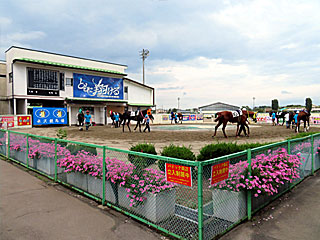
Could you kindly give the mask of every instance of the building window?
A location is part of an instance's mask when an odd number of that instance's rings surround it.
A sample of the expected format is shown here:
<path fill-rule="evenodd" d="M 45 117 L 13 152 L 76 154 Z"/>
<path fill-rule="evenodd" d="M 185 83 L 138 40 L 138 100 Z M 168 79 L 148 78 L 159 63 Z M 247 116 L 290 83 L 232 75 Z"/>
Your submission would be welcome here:
<path fill-rule="evenodd" d="M 58 72 L 56 71 L 49 70 L 45 69 L 40 69 L 28 68 L 28 87 L 31 88 L 38 89 L 55 90 L 59 90 Z"/>
<path fill-rule="evenodd" d="M 11 73 L 13 72 L 9 73 L 9 83 L 12 83 L 13 81 L 13 73 Z"/>
<path fill-rule="evenodd" d="M 64 91 L 65 89 L 65 74 L 61 72 L 60 73 L 60 90 Z"/>
<path fill-rule="evenodd" d="M 73 86 L 73 78 L 66 78 L 66 86 Z"/>
<path fill-rule="evenodd" d="M 128 93 L 128 86 L 125 86 L 124 89 L 124 93 Z"/>

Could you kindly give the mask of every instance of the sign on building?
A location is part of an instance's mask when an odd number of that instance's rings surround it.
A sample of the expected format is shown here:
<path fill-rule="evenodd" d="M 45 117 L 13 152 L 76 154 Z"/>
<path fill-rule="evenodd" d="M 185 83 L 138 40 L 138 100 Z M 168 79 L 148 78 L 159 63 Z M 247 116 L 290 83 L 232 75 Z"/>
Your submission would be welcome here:
<path fill-rule="evenodd" d="M 192 178 L 191 167 L 183 166 L 169 163 L 165 163 L 165 167 L 166 181 L 183 185 L 187 186 L 192 187 Z"/>
<path fill-rule="evenodd" d="M 97 76 L 88 75 L 84 74 L 80 74 L 74 73 L 73 76 L 74 80 L 73 89 L 73 93 L 74 97 L 85 98 L 93 98 L 112 99 L 116 99 L 123 100 L 123 79 Z"/>
<path fill-rule="evenodd" d="M 26 126 L 31 125 L 31 117 L 29 116 L 18 116 L 17 118 L 18 126 Z"/>
<path fill-rule="evenodd" d="M 229 161 L 221 163 L 212 166 L 211 171 L 211 183 L 212 185 L 219 182 L 224 180 L 228 178 L 229 174 Z"/>
<path fill-rule="evenodd" d="M 13 127 L 14 127 L 14 116 L 2 116 L 4 117 L 0 117 L 0 128 Z"/>
<path fill-rule="evenodd" d="M 67 115 L 67 108 L 33 108 L 33 125 L 63 125 L 68 124 Z"/>

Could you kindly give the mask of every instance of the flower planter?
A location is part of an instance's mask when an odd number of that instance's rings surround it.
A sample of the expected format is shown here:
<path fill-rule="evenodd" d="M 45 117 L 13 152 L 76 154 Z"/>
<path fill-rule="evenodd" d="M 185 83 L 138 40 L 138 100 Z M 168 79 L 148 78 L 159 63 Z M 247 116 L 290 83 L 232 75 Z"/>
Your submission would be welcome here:
<path fill-rule="evenodd" d="M 18 150 L 11 150 L 10 148 L 10 157 L 22 163 L 27 164 L 26 157 L 26 152 L 25 152 Z"/>
<path fill-rule="evenodd" d="M 54 175 L 55 173 L 55 159 L 51 157 L 46 156 L 42 156 L 39 158 L 34 159 L 34 162 L 33 167 L 37 170 L 41 171 L 49 175 Z M 58 174 L 63 172 L 63 169 L 58 167 L 57 170 L 57 172 Z"/>
<path fill-rule="evenodd" d="M 314 171 L 318 170 L 320 167 L 320 152 L 316 152 L 314 159 Z"/>
<path fill-rule="evenodd" d="M 247 212 L 246 200 L 246 196 L 245 192 L 237 192 L 225 190 L 218 189 L 214 189 L 212 197 L 213 201 L 213 216 L 222 219 L 226 220 L 230 222 L 236 222 L 246 216 Z"/>
<path fill-rule="evenodd" d="M 103 189 L 102 184 L 103 186 L 102 179 L 96 178 L 93 176 L 89 175 L 87 176 L 88 182 L 88 191 L 89 193 L 98 197 L 102 199 L 103 193 Z M 106 183 L 107 185 L 107 182 Z"/>
<path fill-rule="evenodd" d="M 147 219 L 152 222 L 156 223 L 160 222 L 169 218 L 175 214 L 175 207 L 176 189 L 172 189 L 156 194 L 148 193 L 144 196 L 147 198 L 142 204 L 135 207 L 130 207 L 130 199 L 126 197 L 127 193 L 125 187 L 118 187 L 118 191 L 119 205 L 127 209 L 132 212 L 141 216 Z"/>
<path fill-rule="evenodd" d="M 80 172 L 71 172 L 67 174 L 67 183 L 81 189 L 85 191 L 88 191 L 88 174 L 84 174 Z"/>
<path fill-rule="evenodd" d="M 300 157 L 302 164 L 300 167 L 301 170 L 307 171 L 311 171 L 311 164 L 312 162 L 311 153 L 301 153 Z"/>
<path fill-rule="evenodd" d="M 7 146 L 5 145 L 0 145 L 0 154 L 6 155 L 7 150 Z"/>

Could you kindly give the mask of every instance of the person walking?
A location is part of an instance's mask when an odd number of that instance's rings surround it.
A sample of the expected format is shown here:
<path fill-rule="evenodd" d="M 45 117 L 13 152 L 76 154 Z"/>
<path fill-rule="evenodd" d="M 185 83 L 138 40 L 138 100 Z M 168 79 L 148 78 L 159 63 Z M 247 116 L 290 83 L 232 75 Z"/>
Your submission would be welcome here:
<path fill-rule="evenodd" d="M 118 128 L 119 126 L 119 113 L 116 112 L 114 116 L 115 120 L 115 128 Z"/>
<path fill-rule="evenodd" d="M 285 115 L 286 128 L 289 129 L 290 128 L 290 124 L 289 119 L 290 121 L 290 115 L 288 111 Z"/>
<path fill-rule="evenodd" d="M 272 122 L 273 126 L 276 126 L 276 113 L 274 112 L 272 112 Z"/>
<path fill-rule="evenodd" d="M 81 131 L 83 130 L 84 120 L 84 114 L 81 108 L 80 107 L 78 114 L 77 112 L 77 117 L 79 124 L 79 130 Z"/>
<path fill-rule="evenodd" d="M 145 117 L 144 116 L 146 126 L 143 132 L 145 132 L 148 128 L 148 132 L 150 132 L 150 125 L 149 127 L 150 122 L 150 118 L 148 114 L 146 114 Z"/>
<path fill-rule="evenodd" d="M 91 124 L 92 126 L 92 115 L 91 117 L 90 112 L 88 109 L 86 112 L 86 115 L 84 115 L 85 119 L 85 122 L 86 130 L 90 129 L 89 128 Z"/>

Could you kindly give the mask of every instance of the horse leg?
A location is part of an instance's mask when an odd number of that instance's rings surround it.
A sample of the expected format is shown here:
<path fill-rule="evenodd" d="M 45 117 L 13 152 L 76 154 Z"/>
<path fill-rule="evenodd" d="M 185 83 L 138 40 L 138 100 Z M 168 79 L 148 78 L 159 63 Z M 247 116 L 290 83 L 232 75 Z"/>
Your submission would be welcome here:
<path fill-rule="evenodd" d="M 249 137 L 250 132 L 249 127 L 247 123 L 244 123 L 245 127 L 247 127 L 248 133 L 249 134 L 244 134 Z M 244 129 L 245 129 L 245 128 L 244 127 Z M 245 131 L 245 133 L 246 133 L 246 132 Z"/>
<path fill-rule="evenodd" d="M 128 120 L 127 125 L 128 128 L 131 133 L 130 123 L 130 120 Z"/>
<path fill-rule="evenodd" d="M 308 121 L 304 120 L 304 131 L 307 132 L 306 126 L 306 122 Z"/>
<path fill-rule="evenodd" d="M 309 122 L 310 119 L 308 117 L 307 121 L 308 125 L 307 130 L 308 132 L 310 128 L 310 120 Z"/>
<path fill-rule="evenodd" d="M 236 137 L 239 136 L 240 136 L 241 131 L 241 127 L 240 129 L 240 133 L 239 130 L 239 125 L 241 124 L 237 123 Z"/>
<path fill-rule="evenodd" d="M 217 130 L 222 123 L 223 122 L 218 121 L 220 122 L 215 126 L 215 132 L 213 136 L 211 137 L 215 137 L 216 135 Z"/>
<path fill-rule="evenodd" d="M 126 121 L 124 118 L 123 123 L 123 131 L 124 133 L 124 128 Z"/>
<path fill-rule="evenodd" d="M 225 132 L 225 127 L 226 129 L 227 122 L 224 122 L 223 125 L 222 130 L 225 137 L 226 139 L 227 137 L 227 136 Z"/>

